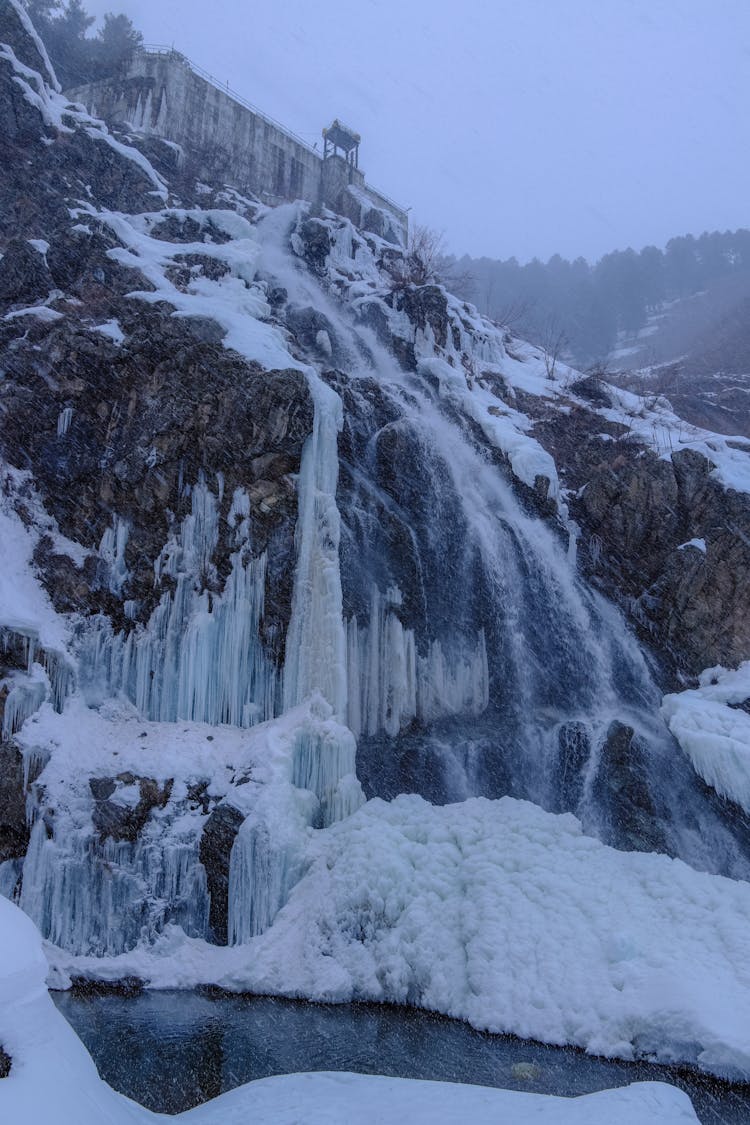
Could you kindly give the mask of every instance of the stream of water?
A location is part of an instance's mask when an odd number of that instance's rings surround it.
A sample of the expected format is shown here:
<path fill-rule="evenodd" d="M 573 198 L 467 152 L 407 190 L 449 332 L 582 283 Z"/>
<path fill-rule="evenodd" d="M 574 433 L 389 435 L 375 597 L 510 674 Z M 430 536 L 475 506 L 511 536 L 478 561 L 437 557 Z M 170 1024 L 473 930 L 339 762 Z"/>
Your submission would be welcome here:
<path fill-rule="evenodd" d="M 732 1085 L 690 1070 L 592 1057 L 580 1051 L 475 1031 L 467 1024 L 419 1010 L 372 1004 L 333 1005 L 207 992 L 154 991 L 130 997 L 108 994 L 52 993 L 53 998 L 93 1056 L 102 1077 L 117 1090 L 155 1111 L 174 1114 L 188 1109 L 253 1079 L 295 1072 L 331 1070 L 467 1083 L 565 1096 L 575 1096 L 638 1081 L 667 1081 L 688 1092 L 702 1125 L 746 1125 L 750 1118 L 750 1085 Z"/>

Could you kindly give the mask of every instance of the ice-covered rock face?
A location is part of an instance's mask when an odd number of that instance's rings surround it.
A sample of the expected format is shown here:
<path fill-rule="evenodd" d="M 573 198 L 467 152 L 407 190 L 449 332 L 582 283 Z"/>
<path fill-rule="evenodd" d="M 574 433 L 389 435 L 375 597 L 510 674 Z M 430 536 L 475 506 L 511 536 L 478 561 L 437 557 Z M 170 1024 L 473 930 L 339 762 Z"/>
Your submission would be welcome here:
<path fill-rule="evenodd" d="M 606 394 L 599 414 L 575 391 L 577 374 L 561 369 L 559 385 L 550 380 L 540 353 L 509 336 L 437 285 L 393 285 L 394 234 L 298 203 L 271 210 L 235 189 L 193 183 L 161 142 L 113 135 L 55 91 L 49 78 L 9 47 L 1 56 L 3 78 L 24 111 L 24 142 L 9 124 L 0 141 L 12 175 L 0 187 L 0 407 L 6 468 L 1 512 L 26 529 L 20 570 L 39 573 L 55 605 L 36 583 L 23 628 L 57 621 L 68 677 L 62 690 L 46 665 L 2 665 L 5 735 L 16 739 L 1 778 L 30 809 L 30 845 L 21 879 L 22 831 L 0 870 L 0 887 L 19 894 L 48 937 L 74 951 L 120 952 L 176 923 L 193 936 L 240 943 L 266 930 L 304 870 L 307 838 L 350 814 L 362 800 L 354 764 L 369 796 L 415 791 L 436 802 L 509 794 L 582 817 L 585 829 L 623 848 L 668 850 L 710 870 L 747 875 L 749 846 L 699 784 L 657 714 L 660 696 L 642 652 L 620 613 L 583 579 L 575 561 L 578 536 L 542 419 L 585 414 L 591 426 L 623 429 Z M 724 444 L 717 470 L 741 479 L 747 455 Z M 11 623 L 12 595 L 0 605 L 0 625 Z M 24 792 L 18 793 L 18 745 L 23 748 Z"/>

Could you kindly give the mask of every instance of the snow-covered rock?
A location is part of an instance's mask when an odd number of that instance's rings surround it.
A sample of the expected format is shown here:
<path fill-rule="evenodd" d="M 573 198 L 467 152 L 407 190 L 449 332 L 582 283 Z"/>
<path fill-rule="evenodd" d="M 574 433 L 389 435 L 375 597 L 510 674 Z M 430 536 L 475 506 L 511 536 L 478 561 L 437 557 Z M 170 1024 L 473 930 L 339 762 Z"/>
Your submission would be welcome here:
<path fill-rule="evenodd" d="M 721 796 L 729 799 L 750 815 L 750 660 L 733 670 L 716 667 L 705 670 L 700 676 L 698 688 L 664 696 L 662 713 L 682 749 L 701 778 Z"/>

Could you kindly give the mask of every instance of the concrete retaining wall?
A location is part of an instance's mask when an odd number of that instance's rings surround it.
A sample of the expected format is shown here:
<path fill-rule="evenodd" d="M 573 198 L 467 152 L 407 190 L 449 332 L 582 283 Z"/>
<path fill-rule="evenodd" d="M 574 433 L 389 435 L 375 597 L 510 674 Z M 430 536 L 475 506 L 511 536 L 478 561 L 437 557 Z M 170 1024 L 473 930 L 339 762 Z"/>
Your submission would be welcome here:
<path fill-rule="evenodd" d="M 137 53 L 126 75 L 91 84 L 66 92 L 71 99 L 83 102 L 91 113 L 114 124 L 128 124 L 138 131 L 153 134 L 176 143 L 197 159 L 207 178 L 219 176 L 237 189 L 251 192 L 271 205 L 300 198 L 350 214 L 351 203 L 345 206 L 342 194 L 351 183 L 361 204 L 367 197 L 372 207 L 392 212 L 400 226 L 406 227 L 407 213 L 379 193 L 369 188 L 361 171 L 350 167 L 338 156 L 324 162 L 322 156 L 301 140 L 201 74 L 184 56 L 174 51 L 145 51 Z"/>

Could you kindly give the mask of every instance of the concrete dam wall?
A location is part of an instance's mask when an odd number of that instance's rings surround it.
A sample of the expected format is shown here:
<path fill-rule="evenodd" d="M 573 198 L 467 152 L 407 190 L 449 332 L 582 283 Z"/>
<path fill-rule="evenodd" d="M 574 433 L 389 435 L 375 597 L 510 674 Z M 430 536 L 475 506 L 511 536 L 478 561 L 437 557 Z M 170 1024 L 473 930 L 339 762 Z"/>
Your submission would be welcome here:
<path fill-rule="evenodd" d="M 67 91 L 69 98 L 82 102 L 91 113 L 115 125 L 120 124 L 174 142 L 197 159 L 208 175 L 221 175 L 230 186 L 252 193 L 270 205 L 300 199 L 331 207 L 362 226 L 395 241 L 400 241 L 407 226 L 407 214 L 401 207 L 367 185 L 362 171 L 340 155 L 323 155 L 226 88 L 175 50 L 151 48 L 137 52 L 125 74 Z M 387 213 L 367 215 L 368 209 Z M 389 224 L 388 213 L 396 220 Z"/>

